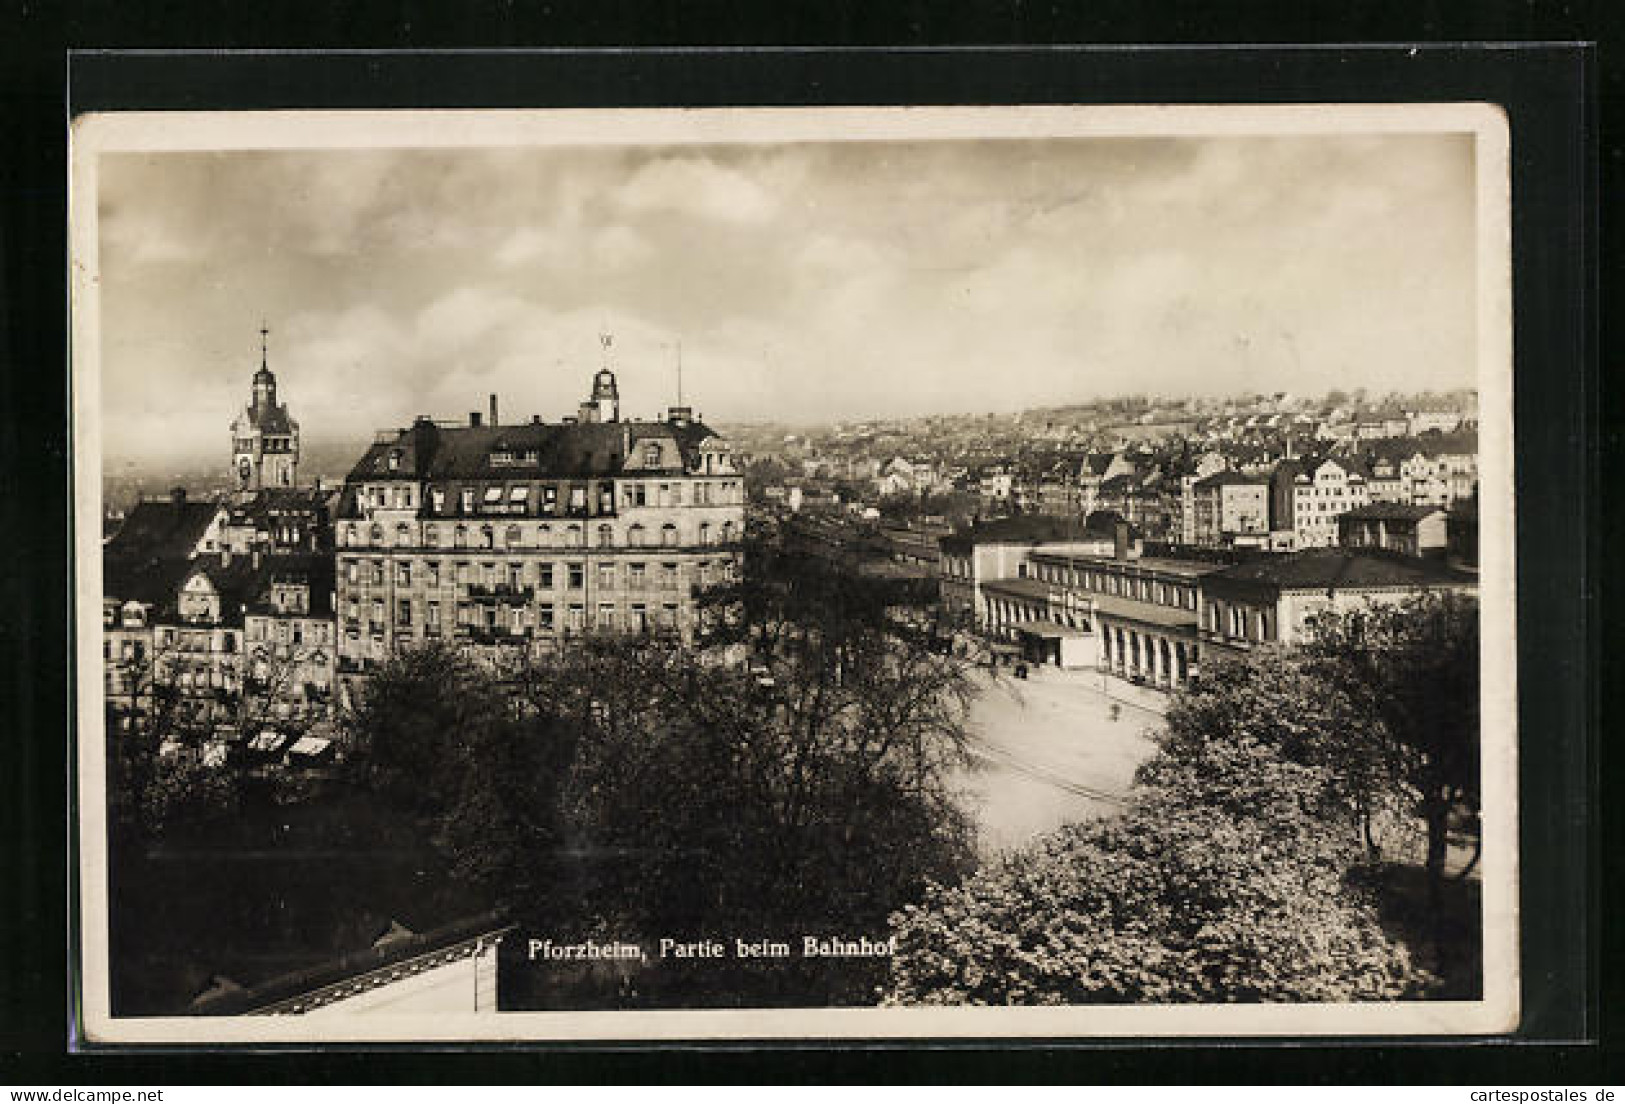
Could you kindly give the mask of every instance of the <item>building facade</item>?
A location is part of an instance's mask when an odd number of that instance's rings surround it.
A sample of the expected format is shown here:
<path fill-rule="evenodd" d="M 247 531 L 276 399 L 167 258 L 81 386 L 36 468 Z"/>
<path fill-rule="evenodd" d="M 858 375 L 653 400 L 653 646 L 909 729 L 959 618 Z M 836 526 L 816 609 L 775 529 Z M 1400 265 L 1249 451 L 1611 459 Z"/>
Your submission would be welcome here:
<path fill-rule="evenodd" d="M 1224 568 L 1205 576 L 1200 638 L 1206 649 L 1235 653 L 1266 645 L 1298 645 L 1306 639 L 1318 614 L 1352 612 L 1371 604 L 1397 604 L 1427 591 L 1444 590 L 1466 592 L 1475 588 L 1472 577 L 1432 560 L 1360 550 L 1317 549 Z"/>
<path fill-rule="evenodd" d="M 1388 550 L 1411 556 L 1444 555 L 1448 544 L 1446 510 L 1435 506 L 1376 502 L 1349 512 L 1340 519 L 1341 544 L 1346 547 Z"/>
<path fill-rule="evenodd" d="M 691 639 L 699 621 L 696 591 L 734 577 L 744 519 L 744 486 L 727 442 L 679 406 L 655 422 L 622 421 L 614 373 L 599 371 L 579 415 L 556 423 L 499 424 L 494 414 L 489 424 L 473 413 L 465 426 L 419 419 L 408 428 L 381 433 L 349 475 L 335 515 L 339 677 L 362 675 L 398 647 L 433 640 L 546 652 L 568 638 L 590 632 L 661 633 Z"/>

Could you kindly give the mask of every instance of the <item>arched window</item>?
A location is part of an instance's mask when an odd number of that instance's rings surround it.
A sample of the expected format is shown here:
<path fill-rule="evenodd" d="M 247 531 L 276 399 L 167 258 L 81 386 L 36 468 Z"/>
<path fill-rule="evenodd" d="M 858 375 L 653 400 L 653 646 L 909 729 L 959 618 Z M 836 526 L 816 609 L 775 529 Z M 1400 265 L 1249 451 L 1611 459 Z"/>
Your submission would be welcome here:
<path fill-rule="evenodd" d="M 712 530 L 709 522 L 702 522 L 699 527 L 699 541 L 701 545 L 710 545 L 712 543 Z"/>
<path fill-rule="evenodd" d="M 357 526 L 352 523 L 345 526 L 344 543 L 345 546 L 352 546 L 356 543 L 358 535 Z"/>
<path fill-rule="evenodd" d="M 678 543 L 678 532 L 677 528 L 674 524 L 668 523 L 662 527 L 662 544 L 667 547 L 675 547 Z"/>
<path fill-rule="evenodd" d="M 506 530 L 504 540 L 505 547 L 519 547 L 522 542 L 520 527 L 517 525 L 509 525 Z"/>
<path fill-rule="evenodd" d="M 381 546 L 384 538 L 384 532 L 381 525 L 376 523 L 371 526 L 370 533 L 370 541 L 375 546 Z"/>
<path fill-rule="evenodd" d="M 601 548 L 613 547 L 613 528 L 608 524 L 600 524 L 597 528 L 597 545 Z"/>
<path fill-rule="evenodd" d="M 721 539 L 724 544 L 732 543 L 735 539 L 734 526 L 731 521 L 727 521 L 722 524 L 721 531 Z"/>
<path fill-rule="evenodd" d="M 584 531 L 580 525 L 576 524 L 571 524 L 566 531 L 566 547 L 584 547 Z"/>
<path fill-rule="evenodd" d="M 629 547 L 640 547 L 643 545 L 645 532 L 643 525 L 635 523 L 629 527 L 627 534 L 627 543 Z"/>
<path fill-rule="evenodd" d="M 433 548 L 438 546 L 438 531 L 435 525 L 430 524 L 425 526 L 424 531 L 424 546 Z"/>
<path fill-rule="evenodd" d="M 454 531 L 454 545 L 458 548 L 463 548 L 467 547 L 467 530 L 465 525 L 457 525 Z"/>
<path fill-rule="evenodd" d="M 553 537 L 550 526 L 543 524 L 538 526 L 537 533 L 537 543 L 539 547 L 550 547 L 552 543 Z"/>
<path fill-rule="evenodd" d="M 396 525 L 396 542 L 397 547 L 406 547 L 411 544 L 410 529 L 406 523 L 403 522 Z"/>
<path fill-rule="evenodd" d="M 490 525 L 483 525 L 480 532 L 481 542 L 480 547 L 486 549 L 490 549 L 494 547 L 494 528 Z"/>

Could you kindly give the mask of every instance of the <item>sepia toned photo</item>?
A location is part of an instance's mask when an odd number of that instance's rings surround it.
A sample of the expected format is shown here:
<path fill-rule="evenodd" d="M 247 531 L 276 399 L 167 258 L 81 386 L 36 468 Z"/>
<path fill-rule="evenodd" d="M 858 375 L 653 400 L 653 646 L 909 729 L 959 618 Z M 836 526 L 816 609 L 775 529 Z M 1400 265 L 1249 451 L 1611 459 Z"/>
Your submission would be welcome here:
<path fill-rule="evenodd" d="M 1482 105 L 94 114 L 74 125 L 72 199 L 78 705 L 76 782 L 81 1028 L 89 1043 L 1420 1035 L 1505 1033 L 1518 1019 L 1510 263 L 1506 124 Z"/>

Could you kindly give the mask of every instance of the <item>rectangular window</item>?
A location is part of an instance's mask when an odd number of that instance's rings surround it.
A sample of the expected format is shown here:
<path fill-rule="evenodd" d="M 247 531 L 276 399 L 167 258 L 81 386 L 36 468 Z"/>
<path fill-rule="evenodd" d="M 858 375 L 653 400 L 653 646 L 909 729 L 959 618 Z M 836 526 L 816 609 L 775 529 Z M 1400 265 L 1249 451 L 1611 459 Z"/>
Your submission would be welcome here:
<path fill-rule="evenodd" d="M 554 605 L 546 604 L 537 607 L 538 625 L 541 630 L 547 632 L 553 631 L 555 624 Z"/>
<path fill-rule="evenodd" d="M 551 515 L 556 512 L 557 502 L 557 488 L 553 486 L 547 486 L 543 490 L 541 509 L 542 513 Z"/>
<path fill-rule="evenodd" d="M 584 512 L 586 507 L 586 488 L 582 486 L 573 486 L 570 490 L 569 506 L 572 511 Z"/>
<path fill-rule="evenodd" d="M 614 564 L 600 564 L 598 586 L 602 589 L 613 589 L 616 584 L 616 568 Z"/>
<path fill-rule="evenodd" d="M 596 623 L 599 628 L 612 629 L 616 627 L 616 606 L 612 603 L 599 603 Z"/>
<path fill-rule="evenodd" d="M 374 561 L 372 565 L 372 583 L 376 586 L 383 586 L 385 582 L 385 566 L 383 561 Z"/>
<path fill-rule="evenodd" d="M 628 567 L 628 585 L 630 589 L 640 590 L 644 588 L 645 582 L 645 565 L 641 563 L 630 563 Z"/>
<path fill-rule="evenodd" d="M 508 565 L 508 583 L 510 587 L 516 590 L 521 587 L 523 574 L 522 563 L 518 562 L 513 562 Z"/>
<path fill-rule="evenodd" d="M 427 584 L 432 587 L 437 587 L 440 583 L 440 566 L 438 561 L 431 560 L 425 563 Z"/>
<path fill-rule="evenodd" d="M 397 624 L 404 627 L 410 626 L 412 622 L 411 611 L 411 603 L 409 599 L 399 599 L 397 605 Z"/>
<path fill-rule="evenodd" d="M 570 589 L 581 589 L 584 585 L 584 576 L 585 572 L 584 565 L 577 563 L 570 563 L 568 567 L 568 585 Z"/>
<path fill-rule="evenodd" d="M 411 565 L 409 561 L 398 561 L 396 567 L 397 585 L 403 587 L 409 587 L 411 584 Z"/>
<path fill-rule="evenodd" d="M 571 604 L 568 609 L 568 616 L 567 627 L 573 631 L 581 631 L 585 626 L 585 610 L 582 604 Z"/>
<path fill-rule="evenodd" d="M 438 629 L 441 623 L 440 618 L 440 605 L 438 601 L 430 600 L 426 606 L 426 625 L 431 629 Z"/>
<path fill-rule="evenodd" d="M 669 562 L 661 564 L 661 585 L 667 589 L 678 587 L 678 564 Z"/>
<path fill-rule="evenodd" d="M 647 608 L 644 604 L 638 603 L 631 607 L 629 627 L 632 631 L 640 633 L 647 631 L 649 627 Z"/>
<path fill-rule="evenodd" d="M 509 623 L 510 632 L 514 635 L 522 635 L 524 630 L 523 619 L 523 607 L 515 607 L 510 610 Z"/>
<path fill-rule="evenodd" d="M 538 576 L 538 584 L 541 589 L 552 589 L 554 584 L 553 577 L 554 570 L 552 563 L 542 563 L 537 566 Z"/>
<path fill-rule="evenodd" d="M 345 577 L 348 584 L 355 584 L 358 582 L 358 564 L 356 560 L 351 559 L 345 561 Z"/>

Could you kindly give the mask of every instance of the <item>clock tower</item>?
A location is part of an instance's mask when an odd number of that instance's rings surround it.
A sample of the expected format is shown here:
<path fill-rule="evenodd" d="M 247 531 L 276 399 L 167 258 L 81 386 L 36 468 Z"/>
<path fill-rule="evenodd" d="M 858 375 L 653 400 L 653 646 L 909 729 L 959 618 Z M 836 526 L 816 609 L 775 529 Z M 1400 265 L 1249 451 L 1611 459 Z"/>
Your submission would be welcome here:
<path fill-rule="evenodd" d="M 262 356 L 260 368 L 253 376 L 251 400 L 232 423 L 232 480 L 237 491 L 250 493 L 264 489 L 295 487 L 299 454 L 299 425 L 289 416 L 286 406 L 277 402 L 277 379 L 269 369 L 267 347 L 268 329 L 261 326 Z"/>

